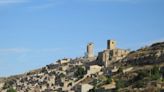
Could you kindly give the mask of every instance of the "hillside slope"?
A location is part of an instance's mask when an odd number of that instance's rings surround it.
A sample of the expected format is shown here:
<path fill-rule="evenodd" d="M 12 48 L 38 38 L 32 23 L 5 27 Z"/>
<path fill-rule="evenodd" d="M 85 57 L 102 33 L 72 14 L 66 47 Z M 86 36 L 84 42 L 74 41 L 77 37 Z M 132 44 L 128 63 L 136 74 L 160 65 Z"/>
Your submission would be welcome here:
<path fill-rule="evenodd" d="M 21 75 L 12 76 L 7 78 L 1 78 L 0 81 L 0 92 L 5 92 L 9 89 L 12 88 L 16 90 L 18 92 L 64 92 L 70 92 L 70 91 L 74 92 L 79 92 L 81 91 L 77 91 L 78 87 L 83 84 L 88 84 L 94 86 L 92 90 L 89 91 L 92 92 L 109 92 L 113 91 L 128 92 L 146 92 L 144 91 L 153 92 L 157 92 L 163 89 L 164 89 L 164 42 L 159 42 L 161 43 L 156 43 L 150 46 L 145 47 L 135 51 L 133 51 L 127 55 L 124 59 L 120 60 L 119 61 L 112 64 L 107 68 L 101 66 L 101 70 L 94 74 L 87 74 L 90 69 L 89 67 L 93 65 L 97 65 L 96 60 L 90 61 L 89 61 L 85 58 L 81 58 L 71 59 L 69 63 L 61 64 L 55 63 L 57 64 L 51 64 L 47 65 L 44 67 L 29 72 Z M 117 66 L 117 71 L 113 72 L 112 71 L 114 66 Z"/>

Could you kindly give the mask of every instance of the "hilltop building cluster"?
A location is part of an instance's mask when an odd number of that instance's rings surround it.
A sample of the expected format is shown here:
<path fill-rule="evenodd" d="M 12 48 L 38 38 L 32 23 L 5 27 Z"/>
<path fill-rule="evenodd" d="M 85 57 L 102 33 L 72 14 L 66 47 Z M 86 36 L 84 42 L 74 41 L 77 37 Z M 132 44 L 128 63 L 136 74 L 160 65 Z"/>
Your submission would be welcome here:
<path fill-rule="evenodd" d="M 82 57 L 74 59 L 66 58 L 59 60 L 54 64 L 47 65 L 47 66 L 38 71 L 33 74 L 32 72 L 28 73 L 24 76 L 13 81 L 12 82 L 12 87 L 18 91 L 19 92 L 67 92 L 87 92 L 92 89 L 94 88 L 94 82 L 95 80 L 97 84 L 98 83 L 101 83 L 105 81 L 103 80 L 98 80 L 100 75 L 101 76 L 106 75 L 105 69 L 103 69 L 107 67 L 112 63 L 118 61 L 122 59 L 127 56 L 129 52 L 128 50 L 120 49 L 116 47 L 116 41 L 112 40 L 108 40 L 107 43 L 107 47 L 108 48 L 103 51 L 98 53 L 98 56 L 95 56 L 94 51 L 94 44 L 92 43 L 87 44 L 86 52 L 87 50 L 86 57 Z M 110 89 L 115 88 L 115 83 L 113 79 L 112 82 L 109 86 L 111 87 L 109 87 L 103 86 L 104 89 Z M 115 68 L 110 70 L 111 72 L 115 72 L 119 70 L 115 67 Z M 127 70 L 123 70 L 126 72 L 130 71 L 134 68 L 131 68 Z M 87 81 L 91 79 L 95 79 L 93 81 Z M 1 92 L 6 92 L 6 90 L 2 90 Z"/>
<path fill-rule="evenodd" d="M 105 51 L 99 52 L 98 57 L 98 61 L 103 65 L 106 67 L 107 67 L 112 63 L 122 59 L 127 56 L 130 51 L 129 50 L 121 49 L 116 47 L 116 41 L 112 40 L 108 40 L 107 43 L 107 49 L 103 50 Z"/>
<path fill-rule="evenodd" d="M 117 45 L 116 46 L 116 41 L 112 40 L 108 40 L 107 43 L 107 49 L 106 49 L 103 51 L 98 53 L 97 59 L 98 59 L 99 64 L 104 66 L 107 67 L 112 63 L 122 59 L 126 57 L 130 51 L 125 49 L 121 49 L 116 47 Z M 87 46 L 87 57 L 89 60 L 94 58 L 94 45 L 93 43 L 89 43 Z"/>

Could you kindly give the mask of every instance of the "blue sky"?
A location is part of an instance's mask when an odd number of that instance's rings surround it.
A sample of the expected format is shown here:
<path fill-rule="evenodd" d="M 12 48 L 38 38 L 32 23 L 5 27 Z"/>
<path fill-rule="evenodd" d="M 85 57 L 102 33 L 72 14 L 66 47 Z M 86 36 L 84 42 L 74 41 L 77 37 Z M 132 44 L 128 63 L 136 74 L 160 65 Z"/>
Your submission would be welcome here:
<path fill-rule="evenodd" d="M 113 39 L 117 40 L 118 47 L 122 48 L 131 49 L 133 50 L 154 42 L 160 41 L 164 41 L 164 0 L 0 0 L 0 76 L 7 76 L 15 74 L 19 74 L 33 69 L 39 68 L 46 65 L 54 62 L 59 59 L 66 57 L 70 57 L 74 58 L 76 57 L 83 56 L 86 50 L 86 44 L 89 42 L 94 42 L 95 46 L 95 52 L 101 51 L 106 48 L 106 41 L 109 39 Z"/>

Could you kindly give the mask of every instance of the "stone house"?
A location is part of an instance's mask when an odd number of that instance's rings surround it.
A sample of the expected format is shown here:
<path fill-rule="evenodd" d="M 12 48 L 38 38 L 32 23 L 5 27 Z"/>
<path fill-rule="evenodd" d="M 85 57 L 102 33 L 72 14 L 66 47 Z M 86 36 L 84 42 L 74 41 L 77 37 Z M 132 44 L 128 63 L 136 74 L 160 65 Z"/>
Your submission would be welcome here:
<path fill-rule="evenodd" d="M 93 88 L 93 86 L 89 84 L 79 84 L 81 85 L 77 85 L 75 88 L 75 92 L 87 92 Z"/>
<path fill-rule="evenodd" d="M 65 64 L 71 61 L 71 59 L 67 58 L 65 58 L 56 62 L 60 63 L 58 64 Z"/>
<path fill-rule="evenodd" d="M 89 68 L 89 70 L 87 72 L 88 76 L 90 74 L 95 74 L 101 71 L 102 67 L 97 65 L 91 65 Z"/>

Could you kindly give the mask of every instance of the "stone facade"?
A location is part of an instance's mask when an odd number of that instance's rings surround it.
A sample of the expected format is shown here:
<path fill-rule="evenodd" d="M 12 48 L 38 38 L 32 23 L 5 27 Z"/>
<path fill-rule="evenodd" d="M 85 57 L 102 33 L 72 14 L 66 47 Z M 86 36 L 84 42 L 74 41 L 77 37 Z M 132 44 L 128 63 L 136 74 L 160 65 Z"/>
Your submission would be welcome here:
<path fill-rule="evenodd" d="M 82 84 L 78 85 L 75 89 L 75 92 L 89 92 L 89 90 L 93 88 L 93 86 L 89 84 Z"/>
<path fill-rule="evenodd" d="M 94 56 L 94 44 L 93 43 L 89 43 L 87 46 L 87 58 L 93 58 Z"/>
<path fill-rule="evenodd" d="M 3 89 L 4 84 L 5 83 L 0 83 L 0 91 L 1 89 L 2 87 Z"/>
<path fill-rule="evenodd" d="M 65 58 L 63 59 L 58 61 L 59 64 L 65 64 L 71 61 L 70 60 L 69 58 Z"/>
<path fill-rule="evenodd" d="M 128 50 L 120 49 L 115 47 L 116 45 L 116 41 L 112 40 L 108 40 L 107 43 L 108 43 L 107 46 L 108 48 L 107 49 L 103 51 L 98 53 L 98 60 L 100 63 L 101 64 L 102 64 L 106 67 L 110 64 L 123 58 L 126 57 L 129 52 Z"/>
<path fill-rule="evenodd" d="M 115 49 L 116 47 L 116 41 L 112 40 L 108 40 L 107 43 L 107 49 Z"/>
<path fill-rule="evenodd" d="M 87 72 L 88 76 L 90 74 L 94 74 L 100 72 L 102 67 L 97 65 L 94 65 L 90 66 L 89 70 Z"/>
<path fill-rule="evenodd" d="M 129 72 L 133 70 L 133 67 L 128 67 L 130 68 L 123 69 L 123 73 L 125 73 Z"/>

